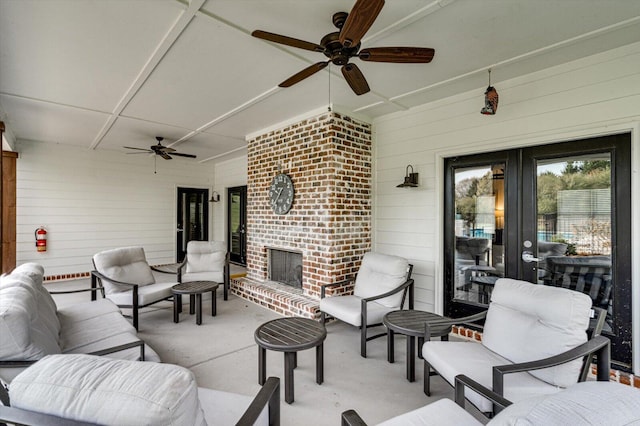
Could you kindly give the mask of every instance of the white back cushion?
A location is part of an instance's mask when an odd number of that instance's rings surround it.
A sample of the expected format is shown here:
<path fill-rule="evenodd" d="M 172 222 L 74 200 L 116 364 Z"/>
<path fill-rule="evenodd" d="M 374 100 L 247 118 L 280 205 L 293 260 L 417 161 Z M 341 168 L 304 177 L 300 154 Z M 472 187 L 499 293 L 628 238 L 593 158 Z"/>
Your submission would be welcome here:
<path fill-rule="evenodd" d="M 527 282 L 505 278 L 498 279 L 493 290 L 484 328 L 482 343 L 488 348 L 514 363 L 525 362 L 549 357 L 569 350 L 587 341 L 586 330 L 588 326 L 592 302 L 589 296 L 579 292 L 561 288 L 534 284 Z M 566 387 L 576 383 L 582 363 L 580 359 L 573 362 L 545 369 L 529 372 L 534 376 L 556 386 Z"/>
<path fill-rule="evenodd" d="M 34 295 L 34 290 L 23 286 L 5 286 L 7 280 L 3 279 L 3 287 L 0 291 L 0 360 L 37 360 L 48 354 L 60 353 L 58 342 L 58 336 L 53 334 L 39 319 L 37 299 Z"/>
<path fill-rule="evenodd" d="M 187 260 L 186 273 L 211 272 L 223 272 L 225 264 L 226 250 L 226 244 L 221 241 L 189 241 L 187 245 Z"/>
<path fill-rule="evenodd" d="M 363 257 L 361 265 L 356 278 L 354 290 L 354 295 L 363 298 L 374 296 L 393 290 L 405 282 L 407 278 L 408 266 L 408 261 L 401 257 L 371 252 L 367 252 Z M 396 308 L 400 307 L 403 291 L 399 293 L 377 301 L 376 302 L 388 307 Z"/>
<path fill-rule="evenodd" d="M 60 329 L 60 323 L 57 314 L 57 307 L 51 295 L 46 289 L 43 284 L 44 269 L 41 265 L 34 263 L 25 263 L 17 267 L 8 275 L 3 276 L 0 285 L 0 289 L 10 286 L 21 286 L 31 290 L 36 301 L 37 307 L 37 316 L 32 323 L 33 326 L 50 335 L 53 340 L 57 342 Z"/>
<path fill-rule="evenodd" d="M 97 271 L 106 276 L 114 280 L 143 286 L 155 283 L 155 281 L 152 271 L 147 262 L 144 251 L 142 247 L 125 247 L 104 251 L 96 254 L 93 258 L 93 262 Z M 113 284 L 103 279 L 103 284 L 106 294 L 114 293 L 131 290 L 131 287 L 118 285 Z"/>
<path fill-rule="evenodd" d="M 88 355 L 52 355 L 44 358 L 22 372 L 11 383 L 10 391 L 11 405 L 18 408 L 59 416 L 64 418 L 100 424 L 123 425 L 205 425 L 204 416 L 198 399 L 196 382 L 192 372 L 185 368 L 176 365 L 134 361 L 118 360 Z"/>

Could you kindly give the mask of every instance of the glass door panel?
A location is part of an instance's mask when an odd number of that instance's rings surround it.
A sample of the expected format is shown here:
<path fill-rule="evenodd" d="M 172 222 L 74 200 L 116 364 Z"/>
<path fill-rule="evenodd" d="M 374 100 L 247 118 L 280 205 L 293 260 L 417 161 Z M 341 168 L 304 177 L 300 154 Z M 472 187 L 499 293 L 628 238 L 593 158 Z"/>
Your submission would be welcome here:
<path fill-rule="evenodd" d="M 176 261 L 181 262 L 185 257 L 187 243 L 192 240 L 201 241 L 208 241 L 208 190 L 195 188 L 178 188 L 177 201 L 177 219 L 176 242 Z"/>
<path fill-rule="evenodd" d="M 227 193 L 228 207 L 227 223 L 228 235 L 228 248 L 230 255 L 230 260 L 235 263 L 246 265 L 246 208 L 247 196 L 246 194 L 247 186 L 229 188 Z"/>
<path fill-rule="evenodd" d="M 588 294 L 593 299 L 593 306 L 601 308 L 608 312 L 605 325 L 605 331 L 611 332 L 613 323 L 612 311 L 613 303 L 611 260 L 612 237 L 611 156 L 609 152 L 583 156 L 574 156 L 537 161 L 537 260 L 537 279 L 539 284 L 568 288 Z"/>
<path fill-rule="evenodd" d="M 505 163 L 489 165 L 455 169 L 455 187 L 454 191 L 455 207 L 455 239 L 454 278 L 455 282 L 453 299 L 457 301 L 483 305 L 488 305 L 493 285 L 499 277 L 504 277 L 504 247 L 503 234 L 505 222 L 504 173 Z"/>

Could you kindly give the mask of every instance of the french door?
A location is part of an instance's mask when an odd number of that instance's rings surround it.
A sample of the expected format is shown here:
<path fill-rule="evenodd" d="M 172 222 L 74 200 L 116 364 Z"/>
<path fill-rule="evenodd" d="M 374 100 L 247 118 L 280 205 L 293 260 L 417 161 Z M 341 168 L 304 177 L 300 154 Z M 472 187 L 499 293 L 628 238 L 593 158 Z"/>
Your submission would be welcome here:
<path fill-rule="evenodd" d="M 589 294 L 595 306 L 606 309 L 607 315 L 603 332 L 612 342 L 612 357 L 618 369 L 631 369 L 631 143 L 629 133 L 569 142 L 445 159 L 445 230 L 444 306 L 446 316 L 458 317 L 487 309 L 494 282 L 501 277 L 516 278 L 539 284 L 563 287 Z"/>
<path fill-rule="evenodd" d="M 208 241 L 208 195 L 209 191 L 207 189 L 179 187 L 177 191 L 177 214 L 176 247 L 176 261 L 181 262 L 184 258 L 186 254 L 186 247 L 188 242 L 193 240 L 198 241 Z"/>
<path fill-rule="evenodd" d="M 227 215 L 228 245 L 228 249 L 230 256 L 230 261 L 242 265 L 246 265 L 246 217 L 247 187 L 245 186 L 229 188 L 227 193 L 228 207 Z"/>

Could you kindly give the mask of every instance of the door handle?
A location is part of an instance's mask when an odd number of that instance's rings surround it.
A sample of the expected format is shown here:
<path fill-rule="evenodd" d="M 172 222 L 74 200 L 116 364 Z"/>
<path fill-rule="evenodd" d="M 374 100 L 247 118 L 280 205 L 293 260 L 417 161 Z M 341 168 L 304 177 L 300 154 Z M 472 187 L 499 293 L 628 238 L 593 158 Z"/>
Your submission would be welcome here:
<path fill-rule="evenodd" d="M 534 257 L 533 253 L 529 251 L 523 251 L 522 254 L 522 260 L 527 263 L 535 262 L 539 262 L 541 260 L 538 258 Z"/>

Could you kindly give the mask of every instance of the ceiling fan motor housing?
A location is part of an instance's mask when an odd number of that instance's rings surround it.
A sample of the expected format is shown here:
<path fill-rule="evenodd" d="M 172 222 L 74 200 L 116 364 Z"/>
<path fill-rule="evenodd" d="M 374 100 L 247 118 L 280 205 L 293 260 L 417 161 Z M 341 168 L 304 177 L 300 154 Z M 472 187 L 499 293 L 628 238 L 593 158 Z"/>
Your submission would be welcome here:
<path fill-rule="evenodd" d="M 356 55 L 360 47 L 360 42 L 355 46 L 347 48 L 342 45 L 339 41 L 340 32 L 335 32 L 327 34 L 323 37 L 320 43 L 325 49 L 323 53 L 329 58 L 333 64 L 341 66 L 347 64 L 350 58 Z"/>

